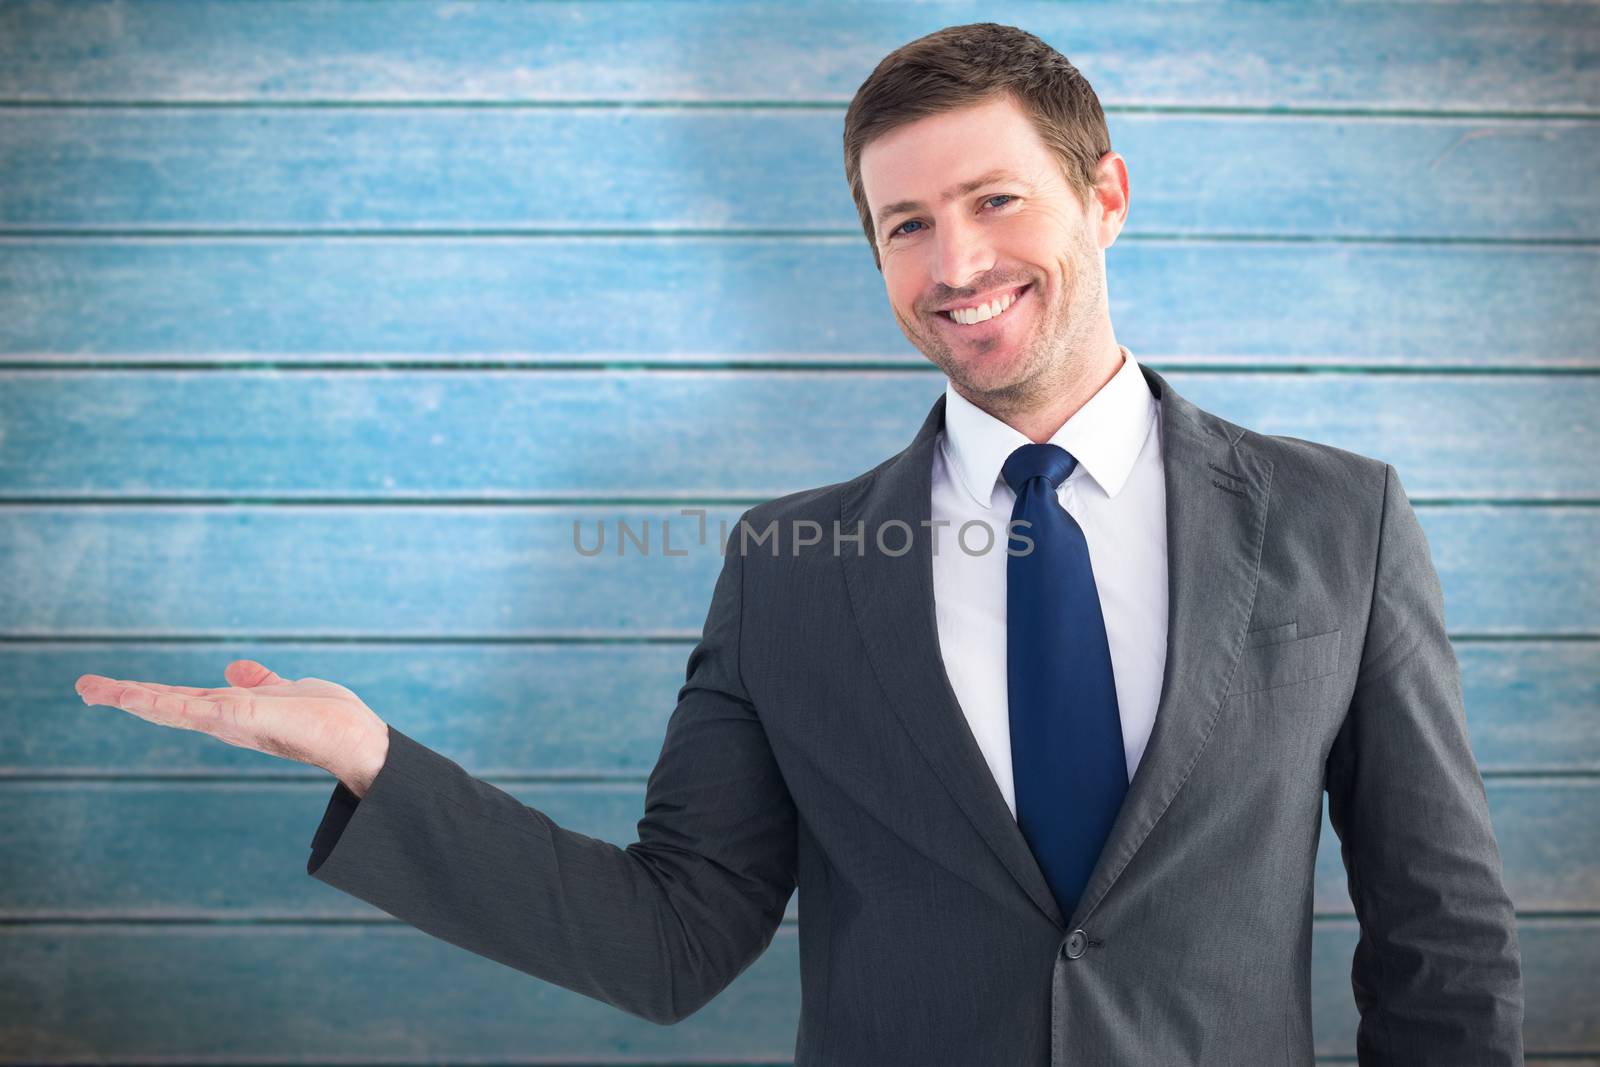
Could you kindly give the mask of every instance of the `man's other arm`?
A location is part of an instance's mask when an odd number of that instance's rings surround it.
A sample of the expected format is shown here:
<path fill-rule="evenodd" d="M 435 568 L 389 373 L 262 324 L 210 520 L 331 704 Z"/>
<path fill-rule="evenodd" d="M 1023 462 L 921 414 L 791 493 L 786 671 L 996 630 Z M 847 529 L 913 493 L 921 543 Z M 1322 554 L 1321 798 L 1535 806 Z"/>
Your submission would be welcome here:
<path fill-rule="evenodd" d="M 795 887 L 797 815 L 739 671 L 743 558 L 734 537 L 725 553 L 702 634 L 691 654 L 659 758 L 650 775 L 637 842 L 622 847 L 568 830 L 392 727 L 384 764 L 360 799 L 341 781 L 314 836 L 307 873 L 437 938 L 661 1025 L 679 1021 L 707 1003 L 766 951 Z"/>
<path fill-rule="evenodd" d="M 1441 589 L 1421 526 L 1393 467 L 1387 465 L 1371 612 L 1352 702 L 1326 763 L 1330 821 L 1338 836 L 1361 932 L 1353 958 L 1352 983 L 1359 1014 L 1357 1061 L 1399 1067 L 1522 1064 L 1523 990 L 1513 907 L 1504 887 L 1501 859 L 1491 826 L 1484 786 L 1468 742 L 1458 665 L 1446 633 Z"/>

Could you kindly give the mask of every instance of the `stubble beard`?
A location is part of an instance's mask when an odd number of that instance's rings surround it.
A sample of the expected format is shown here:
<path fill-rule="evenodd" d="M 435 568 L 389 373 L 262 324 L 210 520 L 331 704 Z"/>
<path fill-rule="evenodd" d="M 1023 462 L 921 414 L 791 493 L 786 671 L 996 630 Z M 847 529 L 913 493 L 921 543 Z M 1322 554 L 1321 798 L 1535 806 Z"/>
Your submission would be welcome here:
<path fill-rule="evenodd" d="M 1090 356 L 1086 348 L 1094 309 L 1101 299 L 1104 281 L 1092 246 L 1086 250 L 1080 240 L 1074 247 L 1073 293 L 1056 292 L 1040 310 L 1033 335 L 1024 340 L 1005 377 L 997 381 L 976 379 L 967 370 L 973 362 L 983 362 L 983 354 L 968 360 L 959 359 L 933 326 L 909 328 L 902 318 L 899 323 L 914 345 L 952 381 L 958 391 L 988 412 L 1002 419 L 1013 413 L 1034 410 L 1065 389 Z M 1032 295 L 1046 297 L 1042 282 L 1036 282 Z"/>

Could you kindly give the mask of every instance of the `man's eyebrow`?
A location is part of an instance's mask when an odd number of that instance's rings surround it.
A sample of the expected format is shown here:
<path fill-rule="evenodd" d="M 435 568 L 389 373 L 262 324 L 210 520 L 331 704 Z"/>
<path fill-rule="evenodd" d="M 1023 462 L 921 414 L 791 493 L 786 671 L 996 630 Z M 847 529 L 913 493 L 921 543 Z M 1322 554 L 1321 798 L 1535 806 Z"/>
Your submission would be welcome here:
<path fill-rule="evenodd" d="M 994 169 L 977 177 L 960 183 L 947 189 L 941 196 L 941 202 L 947 202 L 993 182 L 1004 180 L 1021 182 L 1023 180 L 1006 169 Z M 902 200 L 885 206 L 877 213 L 877 221 L 880 228 L 892 216 L 920 209 L 923 205 L 917 200 Z"/>

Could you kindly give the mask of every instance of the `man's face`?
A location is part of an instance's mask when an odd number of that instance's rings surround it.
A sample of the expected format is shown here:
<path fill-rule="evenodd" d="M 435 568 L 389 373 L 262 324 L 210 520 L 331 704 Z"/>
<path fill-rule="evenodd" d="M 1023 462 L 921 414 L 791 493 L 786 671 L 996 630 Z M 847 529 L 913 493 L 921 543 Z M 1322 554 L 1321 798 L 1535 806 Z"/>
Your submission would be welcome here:
<path fill-rule="evenodd" d="M 1104 356 L 1103 348 L 1114 348 L 1105 296 L 1103 248 L 1114 242 L 1126 212 L 1126 171 L 1121 157 L 1111 151 L 1101 160 L 1101 181 L 1086 213 L 1052 155 L 1011 97 L 924 118 L 875 139 L 861 152 L 861 177 L 874 222 L 888 296 L 894 316 L 910 342 L 948 376 L 961 393 L 995 413 L 1032 407 Z M 938 309 L 968 306 L 1024 288 L 1021 296 L 997 317 L 968 326 Z M 963 192 L 954 187 L 995 171 L 1008 173 Z M 916 208 L 892 209 L 904 201 L 916 201 Z"/>

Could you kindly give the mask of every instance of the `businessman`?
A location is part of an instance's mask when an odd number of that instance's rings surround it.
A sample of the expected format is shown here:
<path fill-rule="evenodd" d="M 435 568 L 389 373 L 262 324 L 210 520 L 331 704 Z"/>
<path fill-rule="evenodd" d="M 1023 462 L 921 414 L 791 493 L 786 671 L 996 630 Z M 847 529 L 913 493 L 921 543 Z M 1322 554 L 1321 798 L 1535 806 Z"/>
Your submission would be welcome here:
<path fill-rule="evenodd" d="M 1103 259 L 1129 212 L 1128 178 L 1091 87 L 1065 58 L 1031 33 L 987 23 L 939 30 L 888 55 L 860 88 L 845 115 L 845 172 L 897 323 L 948 382 L 907 447 L 856 477 L 751 506 L 728 539 L 704 626 L 649 780 L 637 841 L 623 848 L 564 828 L 387 723 L 348 689 L 319 679 L 285 680 L 252 660 L 229 664 L 226 689 L 201 689 L 82 676 L 83 699 L 328 769 L 339 778 L 311 844 L 308 873 L 440 939 L 660 1024 L 683 1020 L 712 999 L 766 950 L 798 885 L 801 1001 L 798 1066 L 1312 1064 L 1310 957 L 1314 866 L 1325 790 L 1361 931 L 1352 968 L 1361 1064 L 1521 1064 L 1523 1002 L 1518 943 L 1427 542 L 1392 465 L 1315 442 L 1259 434 L 1196 407 L 1113 337 Z"/>

